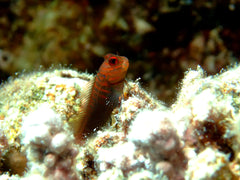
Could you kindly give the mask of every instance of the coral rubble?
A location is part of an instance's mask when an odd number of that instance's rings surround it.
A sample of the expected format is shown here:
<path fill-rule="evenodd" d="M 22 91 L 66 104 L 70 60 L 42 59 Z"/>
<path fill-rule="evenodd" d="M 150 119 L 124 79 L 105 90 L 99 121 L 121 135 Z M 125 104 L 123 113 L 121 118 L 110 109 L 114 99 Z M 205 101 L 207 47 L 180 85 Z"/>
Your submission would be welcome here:
<path fill-rule="evenodd" d="M 51 70 L 44 72 L 37 72 L 27 75 L 22 75 L 10 80 L 1 86 L 0 97 L 0 170 L 1 174 L 0 179 L 91 179 L 144 179 L 163 180 L 172 179 L 176 180 L 235 179 L 240 179 L 240 116 L 239 111 L 240 103 L 239 99 L 240 85 L 240 66 L 237 65 L 214 76 L 208 76 L 200 66 L 195 70 L 189 70 L 180 84 L 181 88 L 174 104 L 169 108 L 141 88 L 138 82 L 128 82 L 125 86 L 121 105 L 114 110 L 108 124 L 84 139 L 80 143 L 74 139 L 74 128 L 78 120 L 78 115 L 81 111 L 81 99 L 82 91 L 93 76 L 68 69 Z"/>

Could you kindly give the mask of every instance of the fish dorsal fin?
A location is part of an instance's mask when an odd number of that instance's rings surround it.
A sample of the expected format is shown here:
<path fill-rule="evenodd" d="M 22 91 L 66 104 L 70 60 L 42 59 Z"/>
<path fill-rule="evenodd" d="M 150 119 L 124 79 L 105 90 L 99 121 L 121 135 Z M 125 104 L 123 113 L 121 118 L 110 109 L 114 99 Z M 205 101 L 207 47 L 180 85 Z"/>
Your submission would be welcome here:
<path fill-rule="evenodd" d="M 86 85 L 81 89 L 80 102 L 80 108 L 77 120 L 75 121 L 77 122 L 73 122 L 72 125 L 74 133 L 74 134 L 76 137 L 81 136 L 82 132 L 83 132 L 87 122 L 86 122 L 88 118 L 88 109 L 87 111 L 89 101 L 91 96 L 92 91 L 92 87 L 94 83 L 95 77 L 94 77 L 89 81 L 88 81 Z"/>

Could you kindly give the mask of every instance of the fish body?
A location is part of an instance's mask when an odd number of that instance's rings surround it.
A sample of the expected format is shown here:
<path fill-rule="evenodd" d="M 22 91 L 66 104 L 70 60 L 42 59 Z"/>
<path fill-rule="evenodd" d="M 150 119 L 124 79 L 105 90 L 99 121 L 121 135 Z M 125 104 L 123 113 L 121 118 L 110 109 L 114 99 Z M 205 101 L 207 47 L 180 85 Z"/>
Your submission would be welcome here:
<path fill-rule="evenodd" d="M 91 82 L 90 80 L 88 87 L 86 95 L 84 95 L 82 103 L 83 109 L 81 114 L 79 118 L 79 126 L 76 131 L 75 135 L 77 139 L 81 139 L 85 135 L 87 135 L 95 130 L 96 130 L 103 126 L 109 118 L 113 109 L 119 105 L 119 100 L 122 95 L 124 84 L 126 74 L 129 66 L 129 62 L 127 58 L 123 56 L 120 56 L 112 54 L 108 54 L 104 56 L 104 61 L 100 67 L 98 73 Z"/>

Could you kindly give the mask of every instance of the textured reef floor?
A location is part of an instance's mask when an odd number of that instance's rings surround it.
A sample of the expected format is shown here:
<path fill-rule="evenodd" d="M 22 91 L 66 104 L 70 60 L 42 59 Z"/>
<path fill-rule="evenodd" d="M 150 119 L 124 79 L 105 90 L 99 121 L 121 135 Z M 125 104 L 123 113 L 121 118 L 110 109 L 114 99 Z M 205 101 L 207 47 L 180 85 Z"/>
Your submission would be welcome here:
<path fill-rule="evenodd" d="M 240 90 L 240 66 L 236 66 L 214 76 L 207 76 L 203 69 L 189 70 L 181 82 L 177 98 L 171 107 L 166 106 L 141 88 L 138 82 L 129 82 L 125 87 L 121 105 L 112 112 L 111 120 L 101 130 L 94 132 L 79 144 L 75 142 L 74 133 L 75 127 L 79 125 L 78 116 L 82 111 L 81 102 L 84 87 L 93 76 L 86 73 L 82 73 L 69 69 L 58 69 L 24 75 L 12 79 L 1 85 L 0 92 L 0 179 L 8 179 L 12 180 L 19 179 L 80 179 L 119 180 L 123 179 L 136 180 L 160 180 L 172 179 L 177 180 L 240 179 L 240 116 L 239 112 L 240 102 L 239 96 Z"/>

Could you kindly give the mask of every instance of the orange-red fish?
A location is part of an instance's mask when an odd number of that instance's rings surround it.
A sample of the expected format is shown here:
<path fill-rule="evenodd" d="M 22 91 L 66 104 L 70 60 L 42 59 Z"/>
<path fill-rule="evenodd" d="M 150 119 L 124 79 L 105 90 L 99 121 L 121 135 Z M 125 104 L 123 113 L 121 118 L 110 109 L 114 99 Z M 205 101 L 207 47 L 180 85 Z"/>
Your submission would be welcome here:
<path fill-rule="evenodd" d="M 108 54 L 104 56 L 104 61 L 100 67 L 98 72 L 94 79 L 90 83 L 87 95 L 85 95 L 83 102 L 83 110 L 79 120 L 80 123 L 75 135 L 77 139 L 81 139 L 82 137 L 104 125 L 109 118 L 113 109 L 119 105 L 119 100 L 122 95 L 124 84 L 125 77 L 129 66 L 129 62 L 127 58 L 123 56 L 120 56 L 112 54 Z"/>

